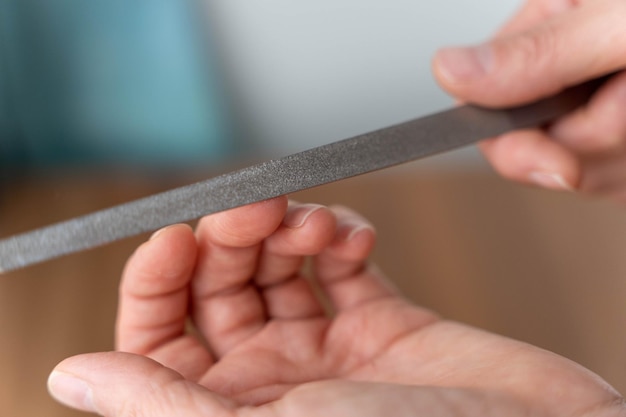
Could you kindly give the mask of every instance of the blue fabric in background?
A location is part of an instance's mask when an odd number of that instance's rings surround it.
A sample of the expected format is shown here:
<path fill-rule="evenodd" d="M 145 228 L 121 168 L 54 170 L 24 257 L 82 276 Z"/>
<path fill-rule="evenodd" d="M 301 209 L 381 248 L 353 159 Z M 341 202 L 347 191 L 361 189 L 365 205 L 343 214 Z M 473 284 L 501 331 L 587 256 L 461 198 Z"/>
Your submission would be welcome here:
<path fill-rule="evenodd" d="M 151 0 L 0 0 L 0 161 L 4 167 L 15 166 L 30 168 L 90 164 L 134 165 L 139 164 L 172 166 L 211 163 L 233 152 L 228 119 L 215 69 L 211 62 L 206 35 L 203 31 L 199 4 L 193 1 Z"/>

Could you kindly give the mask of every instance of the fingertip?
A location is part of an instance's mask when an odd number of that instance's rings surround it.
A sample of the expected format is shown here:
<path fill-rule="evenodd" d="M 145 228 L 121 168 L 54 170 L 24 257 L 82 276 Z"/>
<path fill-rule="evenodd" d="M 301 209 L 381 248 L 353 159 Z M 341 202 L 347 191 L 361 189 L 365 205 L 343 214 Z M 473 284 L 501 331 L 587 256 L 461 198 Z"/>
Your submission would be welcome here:
<path fill-rule="evenodd" d="M 369 256 L 374 248 L 376 240 L 376 231 L 372 225 L 368 224 L 346 224 L 340 231 L 334 244 L 336 253 L 340 253 L 342 258 L 346 260 L 353 261 L 364 260 Z"/>
<path fill-rule="evenodd" d="M 512 79 L 516 74 L 504 74 L 500 64 L 500 59 L 498 51 L 503 48 L 496 48 L 495 41 L 479 45 L 460 47 L 449 47 L 438 50 L 433 58 L 432 67 L 435 78 L 439 85 L 455 98 L 461 101 L 491 107 L 500 107 L 518 104 L 528 101 L 536 96 L 537 83 L 529 82 L 520 90 L 520 82 Z"/>
<path fill-rule="evenodd" d="M 273 253 L 283 255 L 290 255 L 305 256 L 317 254 L 332 241 L 336 227 L 336 220 L 334 215 L 329 208 L 322 205 L 314 204 L 309 204 L 291 203 L 281 226 L 265 243 L 267 248 Z"/>
<path fill-rule="evenodd" d="M 311 216 L 318 211 L 326 209 L 323 205 L 315 204 L 302 204 L 291 202 L 288 207 L 287 211 L 281 224 L 289 228 L 299 228 L 303 226 Z"/>
<path fill-rule="evenodd" d="M 236 406 L 230 401 L 212 393 L 200 386 L 184 379 L 179 373 L 143 356 L 117 352 L 107 352 L 80 355 L 66 359 L 56 366 L 49 378 L 49 388 L 51 395 L 63 404 L 82 410 L 108 416 L 135 415 L 148 415 L 156 417 L 176 415 L 225 415 Z"/>
<path fill-rule="evenodd" d="M 141 257 L 134 261 L 144 268 L 155 269 L 159 265 L 170 265 L 171 272 L 164 271 L 165 275 L 176 275 L 179 271 L 180 267 L 189 262 L 189 258 L 193 258 L 196 250 L 196 245 L 195 236 L 192 228 L 186 224 L 175 224 L 177 225 L 168 226 L 154 233 L 149 240 L 140 246 L 134 255 Z M 160 272 L 164 270 L 159 267 Z"/>
<path fill-rule="evenodd" d="M 97 412 L 93 399 L 93 392 L 90 386 L 83 380 L 71 374 L 61 371 L 53 370 L 49 376 L 47 382 L 47 388 L 50 395 L 57 401 L 62 404 L 72 408 L 87 412 Z"/>
<path fill-rule="evenodd" d="M 433 69 L 438 80 L 445 89 L 465 101 L 492 107 L 519 105 L 543 98 L 559 92 L 566 88 L 623 68 L 626 63 L 622 52 L 626 43 L 621 16 L 626 9 L 626 3 L 617 1 L 595 2 L 562 1 L 560 5 L 553 4 L 549 6 L 544 2 L 530 2 L 498 37 L 481 46 L 466 48 L 446 48 L 434 56 Z M 571 53 L 574 47 L 577 53 Z"/>
<path fill-rule="evenodd" d="M 140 296 L 153 295 L 171 291 L 186 283 L 193 269 L 197 254 L 197 244 L 192 228 L 185 224 L 179 224 L 166 227 L 153 234 L 151 238 L 140 246 L 131 257 L 127 263 L 123 273 L 122 285 L 121 289 L 123 293 L 128 292 Z"/>
<path fill-rule="evenodd" d="M 368 242 L 373 241 L 376 234 L 376 231 L 372 225 L 368 224 L 364 224 L 362 225 L 357 225 L 352 227 L 345 239 L 348 242 Z"/>
<path fill-rule="evenodd" d="M 280 225 L 287 210 L 288 201 L 286 197 L 282 196 L 237 208 L 205 217 L 200 222 L 198 226 L 198 239 L 206 239 L 211 242 L 222 246 L 239 247 L 248 247 L 257 244 L 276 230 Z"/>
<path fill-rule="evenodd" d="M 509 133 L 496 139 L 482 147 L 486 157 L 491 163 L 495 170 L 505 178 L 527 184 L 556 190 L 571 191 L 577 188 L 579 182 L 580 168 L 577 158 L 567 149 L 551 140 L 546 134 L 538 130 L 528 130 Z"/>
<path fill-rule="evenodd" d="M 193 244 L 194 236 L 193 229 L 188 224 L 175 224 L 160 229 L 153 233 L 146 242 L 139 246 L 136 252 L 155 252 L 168 251 L 178 247 Z"/>
<path fill-rule="evenodd" d="M 470 86 L 485 77 L 492 71 L 493 63 L 493 53 L 491 47 L 487 44 L 483 45 L 462 47 L 448 47 L 440 49 L 435 53 L 432 64 L 433 70 L 436 78 L 443 87 L 454 92 L 460 89 L 464 86 Z"/>
<path fill-rule="evenodd" d="M 94 391 L 97 390 L 99 380 L 105 373 L 114 372 L 116 362 L 123 361 L 134 355 L 122 353 L 105 352 L 99 353 L 82 354 L 67 358 L 57 364 L 48 377 L 47 384 L 48 391 L 53 398 L 62 404 L 81 411 L 96 413 L 103 415 L 96 405 Z"/>
<path fill-rule="evenodd" d="M 364 260 L 371 254 L 376 242 L 376 229 L 369 221 L 353 210 L 342 206 L 335 206 L 333 211 L 337 217 L 337 229 L 332 243 L 329 249 L 334 255 L 333 256 L 349 261 L 360 261 Z"/>

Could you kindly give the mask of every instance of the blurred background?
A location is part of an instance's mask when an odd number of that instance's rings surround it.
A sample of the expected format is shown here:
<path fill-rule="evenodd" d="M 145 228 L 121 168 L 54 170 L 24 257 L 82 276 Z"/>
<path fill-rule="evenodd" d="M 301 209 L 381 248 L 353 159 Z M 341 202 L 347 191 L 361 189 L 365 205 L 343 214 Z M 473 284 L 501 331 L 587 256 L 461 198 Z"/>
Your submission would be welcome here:
<path fill-rule="evenodd" d="M 134 0 L 0 0 L 0 238 L 214 175 L 263 159 L 277 157 L 433 112 L 454 104 L 436 85 L 430 73 L 430 58 L 439 46 L 483 41 L 522 3 L 518 0 L 378 0 L 318 0 L 314 2 L 218 0 Z M 297 194 L 298 200 L 350 205 L 368 216 L 378 228 L 379 242 L 374 258 L 411 298 L 451 318 L 533 343 L 582 363 L 626 393 L 626 343 L 624 299 L 626 295 L 626 213 L 621 207 L 576 196 L 536 190 L 505 182 L 492 173 L 475 149 L 470 148 Z M 0 414 L 15 416 L 80 416 L 52 402 L 44 385 L 49 371 L 61 359 L 77 353 L 112 349 L 117 285 L 125 260 L 146 235 L 0 276 Z"/>

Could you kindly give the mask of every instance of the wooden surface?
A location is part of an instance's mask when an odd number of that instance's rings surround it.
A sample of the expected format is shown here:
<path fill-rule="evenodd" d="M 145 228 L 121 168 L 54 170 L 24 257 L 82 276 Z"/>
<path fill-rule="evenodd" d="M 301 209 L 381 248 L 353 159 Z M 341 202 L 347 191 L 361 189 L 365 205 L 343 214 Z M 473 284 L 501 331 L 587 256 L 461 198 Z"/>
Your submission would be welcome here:
<path fill-rule="evenodd" d="M 375 223 L 380 238 L 374 258 L 411 299 L 439 311 L 442 315 L 532 343 L 571 358 L 596 371 L 620 390 L 626 393 L 626 237 L 626 209 L 574 195 L 539 191 L 504 182 L 491 173 L 475 170 L 449 172 L 398 168 L 299 193 L 297 200 L 352 205 Z M 118 279 L 126 258 L 146 235 L 1 276 L 0 279 L 0 415 L 13 417 L 82 416 L 52 402 L 46 391 L 46 377 L 54 365 L 65 357 L 79 353 L 111 349 Z M 109 177 L 84 175 L 20 181 L 5 189 L 0 207 L 0 235 L 4 236 L 148 194 L 186 182 L 190 177 L 129 179 L 123 176 Z"/>

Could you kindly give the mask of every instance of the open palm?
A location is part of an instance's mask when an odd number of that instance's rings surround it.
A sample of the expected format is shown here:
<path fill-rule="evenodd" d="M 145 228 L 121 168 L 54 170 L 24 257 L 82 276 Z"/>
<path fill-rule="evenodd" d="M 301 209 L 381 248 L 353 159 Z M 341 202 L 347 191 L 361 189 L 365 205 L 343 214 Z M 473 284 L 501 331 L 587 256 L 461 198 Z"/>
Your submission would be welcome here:
<path fill-rule="evenodd" d="M 99 400 L 103 415 L 122 416 L 110 401 L 124 385 L 123 408 L 130 415 L 159 415 L 149 403 L 155 398 L 164 414 L 188 417 L 221 415 L 280 416 L 379 416 L 450 415 L 597 415 L 625 412 L 619 405 L 620 396 L 598 377 L 568 360 L 534 347 L 442 319 L 402 298 L 375 268 L 366 262 L 376 236 L 366 221 L 348 209 L 286 203 L 282 198 L 202 219 L 195 234 L 185 225 L 169 227 L 138 249 L 128 264 L 122 281 L 118 329 L 118 349 L 135 355 L 110 354 L 82 357 L 82 365 L 96 366 L 93 376 L 102 384 L 108 382 L 108 402 Z M 177 384 L 187 387 L 176 396 L 149 394 Z M 303 269 L 304 256 L 313 255 L 313 266 Z M 316 285 L 302 273 L 311 270 Z M 75 357 L 59 367 L 71 367 Z M 136 355 L 152 358 L 161 365 Z"/>

